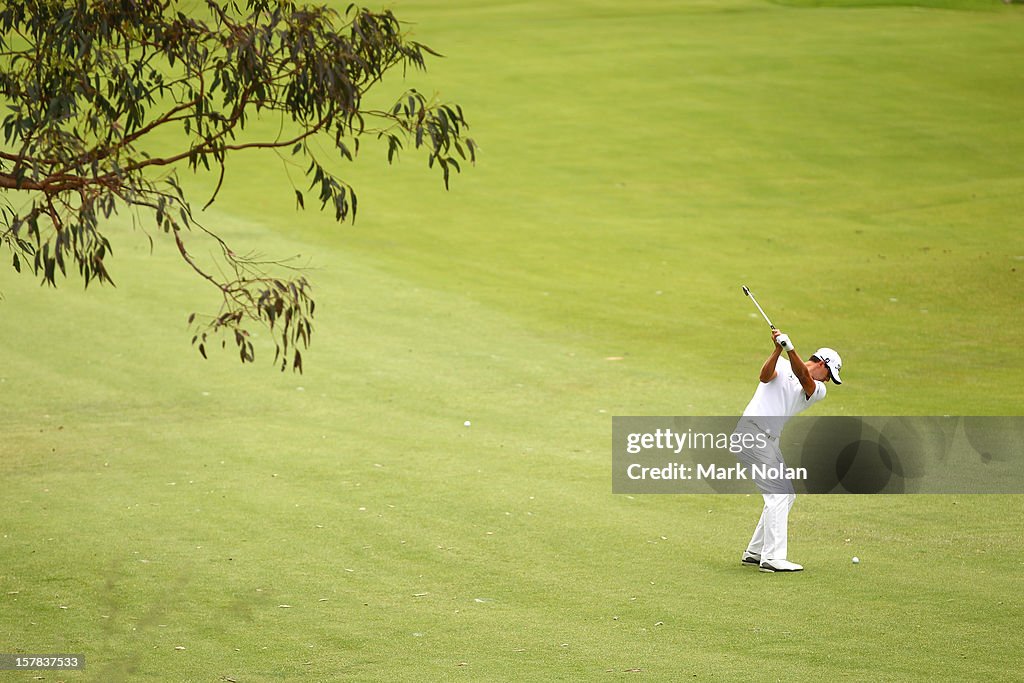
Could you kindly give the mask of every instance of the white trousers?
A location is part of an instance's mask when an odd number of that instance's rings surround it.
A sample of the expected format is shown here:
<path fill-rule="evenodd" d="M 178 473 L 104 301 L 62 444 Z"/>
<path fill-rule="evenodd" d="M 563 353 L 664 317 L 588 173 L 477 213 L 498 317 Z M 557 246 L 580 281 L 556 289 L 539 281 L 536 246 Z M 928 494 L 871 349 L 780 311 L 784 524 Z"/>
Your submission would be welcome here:
<path fill-rule="evenodd" d="M 795 493 L 763 493 L 765 503 L 762 512 L 748 547 L 748 552 L 759 554 L 762 560 L 787 559 L 788 543 L 788 515 L 796 497 Z"/>
<path fill-rule="evenodd" d="M 787 559 L 788 545 L 788 515 L 796 497 L 791 480 L 785 479 L 767 479 L 754 477 L 754 481 L 764 498 L 764 507 L 748 547 L 748 552 L 759 554 L 762 560 Z M 766 441 L 762 439 L 754 443 L 763 443 L 763 448 L 756 445 L 743 449 L 736 457 L 739 461 L 748 465 L 757 464 L 771 466 L 785 465 L 776 437 Z M 758 436 L 762 434 L 761 429 L 747 418 L 742 418 L 737 426 L 737 433 Z"/>

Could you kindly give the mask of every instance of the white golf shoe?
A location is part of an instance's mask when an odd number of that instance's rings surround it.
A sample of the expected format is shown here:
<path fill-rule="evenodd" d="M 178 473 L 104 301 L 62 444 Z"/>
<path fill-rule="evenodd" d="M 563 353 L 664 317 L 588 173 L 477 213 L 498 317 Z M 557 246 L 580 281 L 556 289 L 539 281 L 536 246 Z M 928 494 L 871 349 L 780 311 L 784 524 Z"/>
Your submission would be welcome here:
<path fill-rule="evenodd" d="M 803 566 L 799 564 L 783 559 L 763 559 L 760 563 L 760 571 L 771 573 L 778 572 L 795 572 L 803 570 Z"/>
<path fill-rule="evenodd" d="M 761 556 L 759 553 L 755 553 L 748 551 L 744 551 L 741 560 L 741 565 L 752 566 L 759 566 L 761 561 Z"/>

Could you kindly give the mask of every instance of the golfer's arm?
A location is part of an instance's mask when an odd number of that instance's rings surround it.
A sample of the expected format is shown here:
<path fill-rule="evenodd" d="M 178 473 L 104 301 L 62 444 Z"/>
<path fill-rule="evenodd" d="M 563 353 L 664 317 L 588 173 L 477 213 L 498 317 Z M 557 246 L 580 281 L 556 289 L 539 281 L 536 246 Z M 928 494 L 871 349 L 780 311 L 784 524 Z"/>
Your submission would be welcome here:
<path fill-rule="evenodd" d="M 806 396 L 809 397 L 815 392 L 816 386 L 814 381 L 810 374 L 810 372 L 796 351 L 788 351 L 788 355 L 792 370 L 800 382 Z"/>
<path fill-rule="evenodd" d="M 776 346 L 771 354 L 765 362 L 761 369 L 759 378 L 760 382 L 765 383 L 769 382 L 776 377 L 776 364 L 781 354 L 781 348 Z"/>

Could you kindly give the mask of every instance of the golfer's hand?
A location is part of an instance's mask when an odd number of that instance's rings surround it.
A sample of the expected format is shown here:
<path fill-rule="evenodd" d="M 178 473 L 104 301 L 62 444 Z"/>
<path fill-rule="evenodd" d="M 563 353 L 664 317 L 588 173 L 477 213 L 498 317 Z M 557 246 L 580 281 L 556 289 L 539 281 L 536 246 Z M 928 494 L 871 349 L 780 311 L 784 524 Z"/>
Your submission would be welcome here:
<path fill-rule="evenodd" d="M 777 330 L 772 333 L 772 337 L 777 345 L 784 351 L 789 352 L 794 350 L 793 342 L 790 339 L 790 335 L 785 334 Z"/>

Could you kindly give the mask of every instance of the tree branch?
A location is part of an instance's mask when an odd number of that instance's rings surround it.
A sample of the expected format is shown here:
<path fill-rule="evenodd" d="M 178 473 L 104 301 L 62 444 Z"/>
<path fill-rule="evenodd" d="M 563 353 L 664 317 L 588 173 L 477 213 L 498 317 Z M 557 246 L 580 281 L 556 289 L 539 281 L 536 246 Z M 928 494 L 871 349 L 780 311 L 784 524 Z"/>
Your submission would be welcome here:
<path fill-rule="evenodd" d="M 208 335 L 233 333 L 243 363 L 255 358 L 245 323 L 254 322 L 268 327 L 276 347 L 275 362 L 301 370 L 301 352 L 310 342 L 314 304 L 309 283 L 298 273 L 281 280 L 267 271 L 283 263 L 237 255 L 217 233 L 196 222 L 175 170 L 185 163 L 192 172 L 220 167 L 206 208 L 215 201 L 223 185 L 229 157 L 244 150 L 269 149 L 310 163 L 304 172 L 325 208 L 330 202 L 339 221 L 356 215 L 355 190 L 319 160 L 318 139 L 351 161 L 367 128 L 366 117 L 383 120 L 378 136 L 387 138 L 390 162 L 403 144 L 424 149 L 430 165 L 440 167 L 447 188 L 449 168 L 460 170 L 455 157 L 472 159 L 476 145 L 463 135 L 462 112 L 426 100 L 414 90 L 388 113 L 360 109 L 365 95 L 394 66 L 424 68 L 424 56 L 437 54 L 403 35 L 401 23 L 388 11 L 377 13 L 351 6 L 342 14 L 328 7 L 267 0 L 205 0 L 209 13 L 205 21 L 188 15 L 194 8 L 183 0 L 153 0 L 149 2 L 41 2 L 37 0 L 0 1 L 0 98 L 7 107 L 0 122 L 0 192 L 28 193 L 27 211 L 0 211 L 0 243 L 11 249 L 16 270 L 25 256 L 45 283 L 54 284 L 56 268 L 64 274 L 65 260 L 76 265 L 85 281 L 111 282 L 105 263 L 111 247 L 102 230 L 102 219 L 128 206 L 134 223 L 142 212 L 153 212 L 158 229 L 170 234 L 186 266 L 217 288 L 223 298 L 219 311 L 192 339 L 204 356 Z M 189 234 L 215 241 L 220 249 L 210 268 L 189 249 Z M 149 142 L 173 125 L 181 125 L 185 138 L 178 147 L 158 152 Z M 281 117 L 280 128 L 268 138 L 245 129 L 250 120 L 270 113 Z"/>

